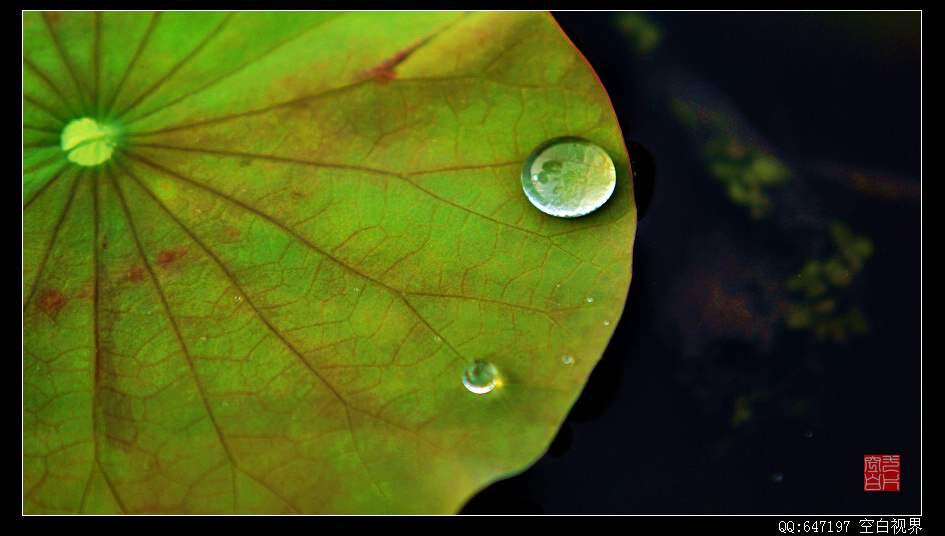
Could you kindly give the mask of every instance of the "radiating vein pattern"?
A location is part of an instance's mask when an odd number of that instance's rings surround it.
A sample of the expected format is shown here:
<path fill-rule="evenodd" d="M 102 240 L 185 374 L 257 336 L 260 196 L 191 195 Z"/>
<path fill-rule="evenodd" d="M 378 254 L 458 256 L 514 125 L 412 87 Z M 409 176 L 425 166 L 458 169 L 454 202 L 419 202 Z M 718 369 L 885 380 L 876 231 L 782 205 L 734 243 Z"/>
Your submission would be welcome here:
<path fill-rule="evenodd" d="M 31 13 L 24 13 L 23 341 L 24 509 L 44 513 L 393 513 L 454 511 L 479 488 L 532 462 L 547 445 L 605 346 L 626 297 L 635 215 L 627 159 L 611 108 L 594 75 L 546 13 Z M 520 161 L 540 142 L 561 135 L 584 135 L 610 151 L 619 170 L 617 190 L 607 206 L 586 218 L 559 220 L 535 211 L 519 189 Z M 115 153 L 101 164 L 85 166 L 68 160 L 59 139 L 67 122 L 90 116 L 115 132 Z M 502 382 L 488 395 L 472 395 L 460 382 L 466 364 L 480 358 L 495 364 Z M 580 357 L 563 367 L 564 354 Z"/>

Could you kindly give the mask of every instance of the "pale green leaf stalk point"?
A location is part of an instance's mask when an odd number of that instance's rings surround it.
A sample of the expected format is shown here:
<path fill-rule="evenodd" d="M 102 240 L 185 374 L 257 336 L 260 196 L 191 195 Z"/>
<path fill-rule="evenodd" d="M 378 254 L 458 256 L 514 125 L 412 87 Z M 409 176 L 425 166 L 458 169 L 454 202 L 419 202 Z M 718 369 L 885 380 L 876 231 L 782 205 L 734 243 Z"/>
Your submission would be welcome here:
<path fill-rule="evenodd" d="M 114 151 L 118 135 L 117 129 L 110 126 L 101 124 L 93 119 L 86 117 L 72 121 L 66 125 L 61 134 L 61 149 L 68 153 L 68 159 L 72 162 L 82 166 L 96 166 L 110 159 Z"/>

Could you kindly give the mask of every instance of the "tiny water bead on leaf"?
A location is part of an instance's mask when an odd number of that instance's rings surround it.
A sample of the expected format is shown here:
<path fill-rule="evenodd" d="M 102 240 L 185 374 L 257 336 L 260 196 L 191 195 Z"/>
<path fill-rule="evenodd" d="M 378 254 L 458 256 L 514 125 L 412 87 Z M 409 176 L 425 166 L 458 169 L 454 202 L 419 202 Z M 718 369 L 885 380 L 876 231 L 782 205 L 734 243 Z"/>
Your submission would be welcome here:
<path fill-rule="evenodd" d="M 80 119 L 76 119 L 67 124 L 61 135 L 61 148 L 68 153 L 68 159 L 74 163 L 83 166 L 94 166 L 109 160 L 113 154 L 116 143 L 117 133 L 114 128 L 101 124 L 93 119 L 86 117 Z"/>
<path fill-rule="evenodd" d="M 616 184 L 616 170 L 610 155 L 600 147 L 586 140 L 574 137 L 562 137 L 547 141 L 534 150 L 525 161 L 521 178 L 523 190 L 532 204 L 549 215 L 568 218 L 586 215 L 600 208 L 613 194 Z"/>
<path fill-rule="evenodd" d="M 466 388 L 471 392 L 477 394 L 484 394 L 493 390 L 498 382 L 498 370 L 493 364 L 487 361 L 479 360 L 475 360 L 468 364 L 464 371 L 462 380 Z"/>

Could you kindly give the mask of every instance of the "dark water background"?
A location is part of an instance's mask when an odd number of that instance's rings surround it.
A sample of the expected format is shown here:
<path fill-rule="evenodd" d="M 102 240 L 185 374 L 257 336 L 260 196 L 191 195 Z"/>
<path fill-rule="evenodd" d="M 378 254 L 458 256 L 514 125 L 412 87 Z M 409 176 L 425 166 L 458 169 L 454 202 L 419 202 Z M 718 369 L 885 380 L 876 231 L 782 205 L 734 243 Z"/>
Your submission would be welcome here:
<path fill-rule="evenodd" d="M 646 18 L 660 31 L 660 44 L 649 54 L 634 53 L 632 36 L 618 13 L 554 13 L 595 67 L 612 100 L 625 136 L 649 150 L 630 149 L 638 172 L 638 196 L 652 183 L 650 156 L 656 167 L 655 196 L 637 199 L 645 211 L 634 245 L 634 273 L 626 309 L 608 348 L 549 453 L 524 473 L 484 489 L 462 511 L 469 514 L 740 514 L 913 515 L 921 513 L 921 65 L 921 13 L 647 13 Z M 759 219 L 730 201 L 721 182 L 708 175 L 701 137 L 668 112 L 673 95 L 730 117 L 738 132 L 792 169 L 791 181 L 770 190 L 771 211 Z M 828 229 L 837 220 L 871 242 L 874 251 L 850 285 L 830 291 L 838 304 L 861 310 L 869 328 L 838 340 L 785 326 L 783 304 L 800 297 L 785 288 L 785 281 L 811 258 L 827 259 L 835 250 Z M 863 491 L 863 455 L 901 455 L 901 492 Z"/>

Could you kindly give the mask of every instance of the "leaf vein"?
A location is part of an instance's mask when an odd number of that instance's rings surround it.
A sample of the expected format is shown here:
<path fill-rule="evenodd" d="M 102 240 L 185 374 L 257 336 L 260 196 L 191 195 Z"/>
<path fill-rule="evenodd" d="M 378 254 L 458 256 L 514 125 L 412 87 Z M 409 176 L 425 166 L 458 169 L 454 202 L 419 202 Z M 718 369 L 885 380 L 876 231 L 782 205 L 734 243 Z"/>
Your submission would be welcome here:
<path fill-rule="evenodd" d="M 133 69 L 147 44 L 160 17 L 160 13 L 153 12 L 149 24 L 128 64 L 126 66 L 121 77 L 116 85 L 106 106 L 106 109 L 111 109 L 118 97 L 130 73 Z"/>
<path fill-rule="evenodd" d="M 48 33 L 59 58 L 65 67 L 76 88 L 84 106 L 88 106 L 86 100 L 88 97 L 88 90 L 80 80 L 77 74 L 76 69 L 71 60 L 66 54 L 56 34 L 53 29 L 52 22 L 50 21 L 48 12 L 43 12 L 43 19 Z"/>
<path fill-rule="evenodd" d="M 143 183 L 137 176 L 126 169 L 126 173 L 151 199 L 193 242 L 197 244 L 232 283 L 247 304 L 268 329 L 272 333 L 292 352 L 313 375 L 329 389 L 339 401 L 346 405 L 346 400 L 341 395 L 314 367 L 302 354 L 298 348 L 288 340 L 282 332 L 276 328 L 254 303 L 252 299 L 230 271 L 202 240 L 198 237 L 149 189 Z M 139 157 L 134 158 L 174 177 L 182 179 L 191 184 L 200 184 L 190 179 L 186 179 Z M 222 197 L 229 200 L 227 196 Z M 230 199 L 233 202 L 239 202 Z"/>
<path fill-rule="evenodd" d="M 234 75 L 251 65 L 260 61 L 280 48 L 293 41 L 300 38 L 309 32 L 323 25 L 341 14 L 337 13 L 332 17 L 319 21 L 318 23 L 295 35 L 287 38 L 275 44 L 268 49 L 253 57 L 195 89 L 179 96 L 149 110 L 137 116 L 133 119 L 126 121 L 126 125 L 132 124 L 162 110 L 166 109 L 186 99 L 220 83 L 229 77 Z"/>
<path fill-rule="evenodd" d="M 82 175 L 81 172 L 73 181 L 69 196 L 54 226 L 49 242 L 43 249 L 43 253 L 34 279 L 24 301 L 24 312 L 27 305 L 32 302 L 35 293 L 38 286 L 37 282 L 41 280 L 44 275 L 49 256 L 62 229 L 62 225 L 76 195 L 77 189 Z M 45 191 L 51 183 L 55 182 L 62 174 L 61 172 L 43 186 L 40 191 Z M 29 201 L 31 202 L 38 197 L 39 192 Z"/>
<path fill-rule="evenodd" d="M 208 35 L 194 48 L 172 66 L 166 73 L 147 89 L 145 90 L 118 114 L 118 118 L 123 118 L 149 96 L 163 86 L 185 65 L 198 55 L 214 37 L 218 36 L 231 18 L 232 13 L 228 13 Z"/>

